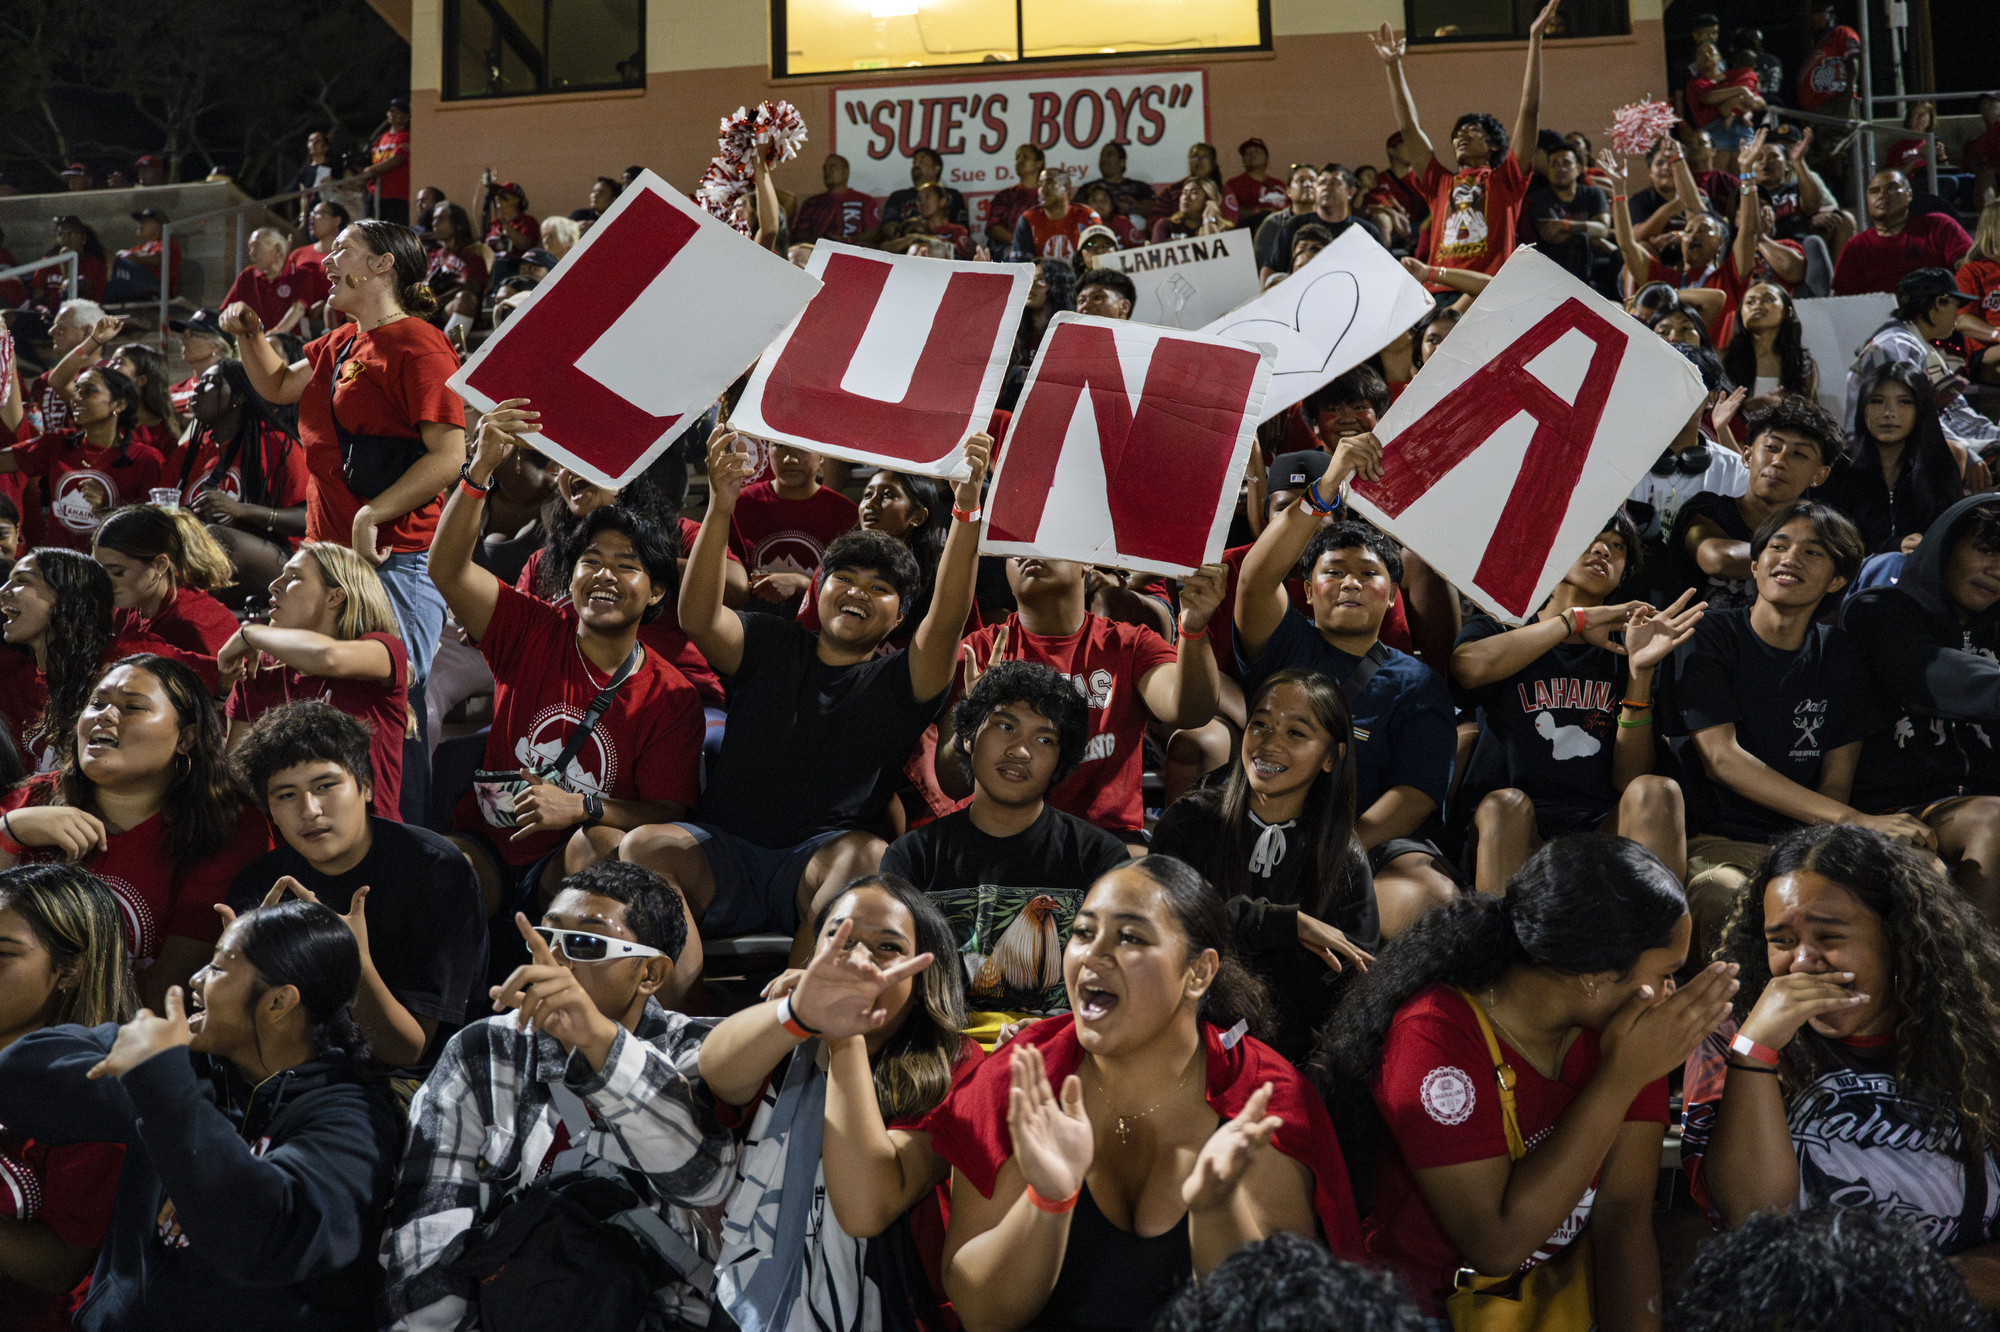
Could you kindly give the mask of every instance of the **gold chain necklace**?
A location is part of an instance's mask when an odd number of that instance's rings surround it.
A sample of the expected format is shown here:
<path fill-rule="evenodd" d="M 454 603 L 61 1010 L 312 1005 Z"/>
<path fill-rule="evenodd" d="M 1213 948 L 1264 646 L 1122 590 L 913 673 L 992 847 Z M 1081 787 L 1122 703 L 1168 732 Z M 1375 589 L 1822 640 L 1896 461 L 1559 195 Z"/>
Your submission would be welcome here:
<path fill-rule="evenodd" d="M 1161 1100 L 1145 1110 L 1132 1115 L 1115 1115 L 1113 1133 L 1119 1144 L 1130 1145 L 1136 1123 L 1171 1100 L 1186 1083 L 1194 1068 L 1192 1059 L 1179 1081 Z M 1099 1092 L 1109 1098 L 1110 1092 L 1108 1086 L 1099 1080 Z"/>

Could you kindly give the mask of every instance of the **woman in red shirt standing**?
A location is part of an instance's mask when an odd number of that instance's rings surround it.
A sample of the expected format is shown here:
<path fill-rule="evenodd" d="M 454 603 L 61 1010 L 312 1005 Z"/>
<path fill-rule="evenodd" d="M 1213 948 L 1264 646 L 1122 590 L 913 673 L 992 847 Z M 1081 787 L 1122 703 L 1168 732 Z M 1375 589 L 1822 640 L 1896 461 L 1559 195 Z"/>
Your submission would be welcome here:
<path fill-rule="evenodd" d="M 306 345 L 304 359 L 288 366 L 269 341 L 256 314 L 241 303 L 229 307 L 222 324 L 239 338 L 241 357 L 256 392 L 273 404 L 297 403 L 308 471 L 307 538 L 349 546 L 375 566 L 395 609 L 409 660 L 412 708 L 422 718 L 421 688 L 442 630 L 445 603 L 425 570 L 425 558 L 441 509 L 440 495 L 465 463 L 464 403 L 446 384 L 459 362 L 444 334 L 425 320 L 437 305 L 425 282 L 429 267 L 422 243 L 407 226 L 365 219 L 346 227 L 323 263 L 332 288 L 327 305 L 353 319 Z"/>
<path fill-rule="evenodd" d="M 1716 963 L 1676 993 L 1671 978 L 1685 961 L 1692 929 L 1681 886 L 1663 863 L 1629 839 L 1595 836 L 1560 839 L 1545 846 L 1511 879 L 1502 898 L 1471 895 L 1434 910 L 1391 943 L 1323 1028 L 1316 1066 L 1351 1156 L 1362 1161 L 1361 1142 L 1388 1129 L 1365 1235 L 1369 1256 L 1398 1272 L 1429 1315 L 1442 1318 L 1460 1268 L 1502 1277 L 1544 1262 L 1590 1262 L 1577 1276 L 1595 1287 L 1595 1307 L 1605 1327 L 1636 1327 L 1656 1322 L 1661 1287 L 1651 1216 L 1669 1100 L 1665 1078 L 1727 1016 L 1735 968 Z M 1511 1112 L 1502 1109 L 1501 1086 L 1511 1087 Z"/>
<path fill-rule="evenodd" d="M 237 630 L 237 619 L 210 592 L 233 582 L 234 572 L 227 554 L 192 513 L 146 504 L 125 507 L 107 518 L 96 535 L 93 555 L 111 578 L 114 592 L 114 633 L 122 640 L 150 635 L 188 652 L 213 657 Z"/>

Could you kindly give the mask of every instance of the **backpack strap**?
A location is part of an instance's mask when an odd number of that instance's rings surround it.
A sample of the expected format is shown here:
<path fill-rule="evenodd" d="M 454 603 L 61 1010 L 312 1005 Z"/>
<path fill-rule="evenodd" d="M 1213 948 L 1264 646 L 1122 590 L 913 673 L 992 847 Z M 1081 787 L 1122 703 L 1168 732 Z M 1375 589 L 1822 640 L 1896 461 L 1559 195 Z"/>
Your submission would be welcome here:
<path fill-rule="evenodd" d="M 1389 659 L 1389 649 L 1378 639 L 1341 685 L 1342 692 L 1350 708 L 1367 687 L 1382 666 Z"/>
<path fill-rule="evenodd" d="M 1518 1121 L 1514 1091 L 1516 1073 L 1504 1059 L 1495 1034 L 1482 1004 L 1469 990 L 1455 987 L 1471 1009 L 1485 1041 L 1494 1070 L 1510 1159 L 1517 1161 L 1525 1157 L 1527 1151 Z"/>
<path fill-rule="evenodd" d="M 714 1268 L 689 1241 L 666 1223 L 655 1208 L 643 1205 L 608 1217 L 607 1222 L 627 1230 L 642 1244 L 658 1252 L 684 1280 L 707 1296 L 713 1290 Z M 570 1147 L 557 1157 L 550 1173 L 578 1172 L 623 1177 L 623 1172 L 609 1161 L 588 1154 L 583 1145 L 593 1126 L 587 1104 L 563 1082 L 558 1081 L 547 1084 L 553 1105 L 568 1132 Z"/>
<path fill-rule="evenodd" d="M 569 763 L 581 749 L 614 701 L 618 690 L 638 668 L 644 657 L 644 647 L 635 641 L 631 652 L 589 705 L 582 719 L 554 761 L 552 768 L 558 782 L 568 788 L 565 776 Z"/>

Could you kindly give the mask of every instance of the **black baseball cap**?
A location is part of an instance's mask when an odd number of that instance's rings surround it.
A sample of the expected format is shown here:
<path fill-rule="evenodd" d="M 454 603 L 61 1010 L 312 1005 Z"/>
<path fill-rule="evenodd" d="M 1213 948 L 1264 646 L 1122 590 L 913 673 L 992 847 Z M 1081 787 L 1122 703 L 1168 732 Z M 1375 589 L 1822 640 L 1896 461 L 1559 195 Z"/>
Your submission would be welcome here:
<path fill-rule="evenodd" d="M 1940 267 L 1927 267 L 1912 271 L 1899 280 L 1896 289 L 1898 305 L 1902 307 L 1929 306 L 1940 297 L 1950 296 L 1966 304 L 1977 304 L 1979 298 L 1960 289 L 1951 271 Z"/>
<path fill-rule="evenodd" d="M 130 215 L 134 221 L 152 219 L 164 224 L 171 220 L 165 213 L 156 208 L 149 207 L 134 212 Z"/>
<path fill-rule="evenodd" d="M 1331 454 L 1316 449 L 1288 453 L 1278 456 L 1267 470 L 1267 483 L 1270 490 L 1294 490 L 1303 488 L 1323 475 L 1331 461 Z"/>
<path fill-rule="evenodd" d="M 195 311 L 184 319 L 170 319 L 167 326 L 173 331 L 200 335 L 222 340 L 233 345 L 233 339 L 220 325 L 218 311 L 204 308 Z"/>
<path fill-rule="evenodd" d="M 547 269 L 551 269 L 556 266 L 559 261 L 557 257 L 545 248 L 537 247 L 524 252 L 520 257 L 520 263 L 527 265 L 533 265 Z"/>

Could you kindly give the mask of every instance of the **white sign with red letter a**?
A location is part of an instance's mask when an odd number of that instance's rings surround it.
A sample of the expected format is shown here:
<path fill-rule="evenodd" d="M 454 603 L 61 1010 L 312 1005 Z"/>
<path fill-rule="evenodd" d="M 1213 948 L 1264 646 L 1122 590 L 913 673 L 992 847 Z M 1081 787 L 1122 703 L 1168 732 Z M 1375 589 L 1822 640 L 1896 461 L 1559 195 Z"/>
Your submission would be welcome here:
<path fill-rule="evenodd" d="M 1676 350 L 1537 251 L 1517 251 L 1381 421 L 1376 434 L 1384 441 L 1383 479 L 1352 486 L 1354 508 L 1412 549 L 1477 603 L 1508 622 L 1526 620 L 1706 398 L 1699 376 Z"/>
<path fill-rule="evenodd" d="M 997 400 L 1034 270 L 1033 264 L 972 263 L 893 255 L 821 240 L 805 270 L 824 285 L 762 357 L 732 418 L 734 428 L 759 438 L 877 467 L 947 478 L 960 468 L 965 439 L 986 429 Z"/>
<path fill-rule="evenodd" d="M 452 387 L 482 412 L 509 398 L 527 398 L 540 417 L 536 448 L 598 485 L 616 489 L 643 470 L 742 373 L 817 291 L 819 283 L 781 258 L 751 242 L 648 171 L 641 175 L 449 382 Z"/>
<path fill-rule="evenodd" d="M 1219 558 L 1275 357 L 1271 347 L 1064 312 L 1050 324 L 1016 409 L 988 500 L 982 553 L 1043 556 L 1183 576 Z"/>

